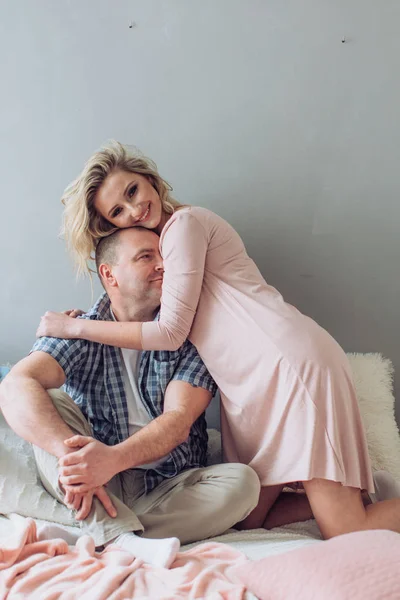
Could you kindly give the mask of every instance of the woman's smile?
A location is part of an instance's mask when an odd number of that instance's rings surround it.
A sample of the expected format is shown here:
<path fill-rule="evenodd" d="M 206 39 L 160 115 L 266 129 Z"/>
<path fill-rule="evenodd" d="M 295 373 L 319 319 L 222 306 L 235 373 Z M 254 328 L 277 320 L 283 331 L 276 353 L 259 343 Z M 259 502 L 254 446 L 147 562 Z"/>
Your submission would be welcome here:
<path fill-rule="evenodd" d="M 150 202 L 147 207 L 147 208 L 142 216 L 135 221 L 137 222 L 142 222 L 146 220 L 149 215 L 150 211 Z"/>

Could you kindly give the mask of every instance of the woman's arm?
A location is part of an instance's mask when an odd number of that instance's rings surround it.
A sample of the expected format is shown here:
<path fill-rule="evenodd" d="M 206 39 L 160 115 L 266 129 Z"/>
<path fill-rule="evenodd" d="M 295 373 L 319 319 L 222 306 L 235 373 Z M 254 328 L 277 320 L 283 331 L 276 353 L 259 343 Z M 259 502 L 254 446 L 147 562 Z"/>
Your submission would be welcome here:
<path fill-rule="evenodd" d="M 59 313 L 48 311 L 41 319 L 39 326 L 36 332 L 36 337 L 55 337 L 65 339 L 83 339 L 103 344 L 121 348 L 142 349 L 141 340 L 141 322 L 114 322 L 95 320 L 73 318 L 63 313 Z"/>
<path fill-rule="evenodd" d="M 65 314 L 48 312 L 42 318 L 36 335 L 64 338 L 79 338 L 116 347 L 144 350 L 177 350 L 188 337 L 196 311 L 202 287 L 208 243 L 206 232 L 199 220 L 188 212 L 179 212 L 174 217 L 172 223 L 167 223 L 162 235 L 162 252 L 165 269 L 162 290 L 161 309 L 159 321 L 144 322 L 109 322 L 84 319 L 73 319 Z"/>
<path fill-rule="evenodd" d="M 208 236 L 207 232 L 199 220 L 188 211 L 178 211 L 171 223 L 167 223 L 161 236 L 162 252 L 165 270 L 162 290 L 161 309 L 159 321 L 142 323 L 142 349 L 147 350 L 176 350 L 182 345 L 189 335 L 196 312 L 202 288 L 206 258 L 208 249 Z"/>

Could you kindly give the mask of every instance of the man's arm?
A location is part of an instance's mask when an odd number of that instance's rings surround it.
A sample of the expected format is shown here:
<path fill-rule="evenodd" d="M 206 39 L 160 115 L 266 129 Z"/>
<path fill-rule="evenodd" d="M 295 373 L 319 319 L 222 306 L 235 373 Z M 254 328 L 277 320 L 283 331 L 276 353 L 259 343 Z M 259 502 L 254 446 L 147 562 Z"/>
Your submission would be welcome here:
<path fill-rule="evenodd" d="M 119 460 L 123 466 L 122 470 L 135 467 L 155 461 L 170 453 L 175 448 L 188 439 L 192 425 L 206 409 L 211 400 L 212 396 L 210 392 L 200 387 L 195 388 L 183 381 L 176 380 L 170 382 L 166 390 L 164 401 L 164 410 L 162 415 L 154 420 L 141 430 L 117 446 Z"/>
<path fill-rule="evenodd" d="M 60 416 L 46 390 L 60 387 L 65 381 L 65 373 L 57 361 L 48 352 L 36 351 L 16 364 L 0 385 L 0 407 L 9 425 L 20 437 L 59 458 L 70 451 L 63 442 L 75 434 Z M 93 494 L 83 495 L 77 493 L 71 489 L 66 496 L 66 503 L 78 511 L 76 518 L 80 520 L 86 518 L 91 509 Z M 93 492 L 102 503 L 110 516 L 115 517 L 116 511 L 104 488 L 99 488 Z"/>
<path fill-rule="evenodd" d="M 212 397 L 211 392 L 201 387 L 194 387 L 189 383 L 179 380 L 173 380 L 168 385 L 165 393 L 163 414 L 123 442 L 112 447 L 107 446 L 88 437 L 82 436 L 75 436 L 70 440 L 73 446 L 83 444 L 81 449 L 64 457 L 60 461 L 60 480 L 63 485 L 70 485 L 81 484 L 76 486 L 77 491 L 86 491 L 103 483 L 119 472 L 155 461 L 170 453 L 174 448 L 187 440 L 192 425 L 205 410 L 210 402 Z"/>
<path fill-rule="evenodd" d="M 15 365 L 0 385 L 0 407 L 9 425 L 19 436 L 41 448 L 53 455 L 60 457 L 67 453 L 67 448 L 64 444 L 64 440 L 73 435 L 73 432 L 60 416 L 46 390 L 60 387 L 65 381 L 65 374 L 58 362 L 51 355 L 41 351 L 35 351 Z"/>

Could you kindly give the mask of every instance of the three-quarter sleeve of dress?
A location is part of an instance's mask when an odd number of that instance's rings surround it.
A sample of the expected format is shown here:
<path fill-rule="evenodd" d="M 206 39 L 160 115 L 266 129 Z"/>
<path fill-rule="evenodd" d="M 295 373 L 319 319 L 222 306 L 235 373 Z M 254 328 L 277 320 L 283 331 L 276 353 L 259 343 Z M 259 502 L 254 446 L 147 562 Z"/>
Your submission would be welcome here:
<path fill-rule="evenodd" d="M 179 348 L 189 335 L 201 293 L 208 245 L 208 233 L 200 221 L 188 211 L 184 210 L 176 213 L 166 225 L 161 236 L 160 244 L 164 265 L 164 274 L 162 290 L 161 308 L 159 321 L 146 322 L 142 324 L 142 350 L 175 350 Z"/>

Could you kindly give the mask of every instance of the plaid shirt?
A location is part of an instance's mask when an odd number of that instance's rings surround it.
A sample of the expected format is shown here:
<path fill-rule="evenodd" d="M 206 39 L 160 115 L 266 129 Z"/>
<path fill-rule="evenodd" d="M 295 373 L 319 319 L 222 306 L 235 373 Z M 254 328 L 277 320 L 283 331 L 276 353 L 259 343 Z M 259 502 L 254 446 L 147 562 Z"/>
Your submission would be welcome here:
<path fill-rule="evenodd" d="M 51 355 L 60 365 L 66 376 L 65 390 L 79 407 L 91 425 L 94 437 L 107 445 L 114 445 L 123 441 L 129 437 L 128 410 L 122 370 L 122 358 L 120 349 L 80 339 L 65 339 L 42 337 L 37 340 L 31 351 L 43 351 Z M 194 346 L 187 340 L 178 351 L 142 351 L 138 379 L 138 386 L 142 401 L 152 419 L 162 415 L 165 391 L 170 381 L 179 380 L 215 393 L 216 385 L 199 356 Z M 188 439 L 172 451 L 163 463 L 156 468 L 146 470 L 145 481 L 146 493 L 152 490 L 165 478 L 174 477 L 184 469 L 205 466 L 208 440 L 204 412 L 192 426 Z M 81 317 L 93 320 L 112 320 L 108 295 L 104 293 L 90 311 Z"/>

